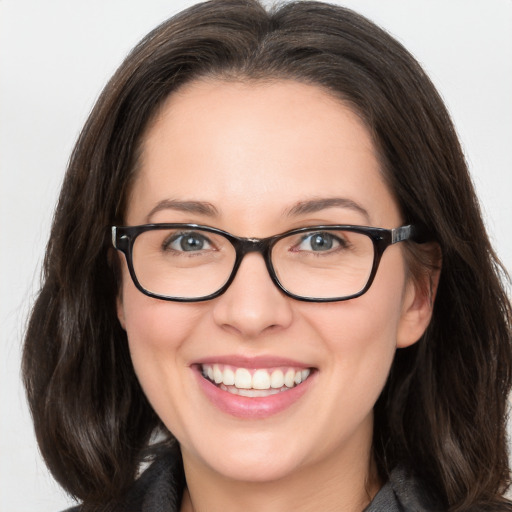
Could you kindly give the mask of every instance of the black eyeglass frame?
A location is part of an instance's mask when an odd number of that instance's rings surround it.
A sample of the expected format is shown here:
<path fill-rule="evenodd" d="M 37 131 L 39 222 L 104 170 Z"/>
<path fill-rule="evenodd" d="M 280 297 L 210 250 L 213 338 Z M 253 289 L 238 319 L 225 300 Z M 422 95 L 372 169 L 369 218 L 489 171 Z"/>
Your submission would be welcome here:
<path fill-rule="evenodd" d="M 111 226 L 113 247 L 125 255 L 130 275 L 136 287 L 144 294 L 150 297 L 162 300 L 178 302 L 201 302 L 213 299 L 223 294 L 229 287 L 233 281 L 245 255 L 251 252 L 260 253 L 263 257 L 270 276 L 274 284 L 286 295 L 296 300 L 310 302 L 339 302 L 356 298 L 367 292 L 373 282 L 379 266 L 381 258 L 386 248 L 398 242 L 409 240 L 419 243 L 427 242 L 425 230 L 415 225 L 406 225 L 391 229 L 364 226 L 344 225 L 321 225 L 302 227 L 264 238 L 245 238 L 236 236 L 217 228 L 197 224 L 171 223 L 160 223 L 131 226 Z M 230 276 L 222 287 L 212 294 L 196 298 L 166 296 L 154 293 L 144 288 L 137 279 L 133 264 L 133 247 L 137 236 L 146 231 L 169 229 L 182 229 L 199 230 L 223 236 L 232 244 L 235 250 L 235 261 Z M 273 246 L 281 239 L 292 235 L 312 231 L 340 231 L 340 230 L 363 234 L 369 237 L 373 243 L 374 253 L 373 264 L 366 285 L 358 292 L 349 296 L 322 298 L 299 296 L 287 290 L 280 282 L 273 266 L 271 256 Z"/>

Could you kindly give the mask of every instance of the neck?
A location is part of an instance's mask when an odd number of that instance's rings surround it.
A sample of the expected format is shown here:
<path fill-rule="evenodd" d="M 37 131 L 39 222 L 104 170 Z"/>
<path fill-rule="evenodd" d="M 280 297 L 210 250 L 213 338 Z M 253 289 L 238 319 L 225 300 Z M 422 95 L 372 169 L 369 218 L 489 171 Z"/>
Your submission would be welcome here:
<path fill-rule="evenodd" d="M 252 512 L 264 510 L 268 512 L 304 512 L 314 510 L 330 511 L 361 512 L 371 501 L 381 486 L 369 448 L 365 453 L 360 452 L 347 454 L 333 453 L 331 457 L 316 464 L 302 467 L 290 475 L 273 481 L 249 482 L 235 480 L 221 476 L 184 453 L 184 461 L 187 486 L 183 498 L 181 512 L 237 512 L 241 510 Z"/>

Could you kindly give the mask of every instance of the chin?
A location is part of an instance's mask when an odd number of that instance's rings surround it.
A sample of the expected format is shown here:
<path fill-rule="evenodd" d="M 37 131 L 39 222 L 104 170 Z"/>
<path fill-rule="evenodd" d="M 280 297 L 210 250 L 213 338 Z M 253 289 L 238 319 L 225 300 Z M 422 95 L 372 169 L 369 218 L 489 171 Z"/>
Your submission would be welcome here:
<path fill-rule="evenodd" d="M 213 439 L 208 449 L 201 452 L 196 451 L 193 457 L 200 465 L 208 467 L 210 471 L 229 480 L 244 482 L 264 483 L 280 480 L 291 475 L 301 467 L 308 455 L 300 452 L 296 444 L 288 447 L 279 439 L 274 439 L 270 443 L 268 439 L 264 440 L 255 435 L 253 440 L 251 435 L 248 441 L 242 443 L 246 446 L 241 447 L 239 442 L 219 442 L 212 451 Z M 182 445 L 182 451 L 187 451 Z"/>
<path fill-rule="evenodd" d="M 248 460 L 226 461 L 228 463 L 218 464 L 211 468 L 226 479 L 240 482 L 253 483 L 267 483 L 281 480 L 291 476 L 299 470 L 300 466 L 296 463 L 288 462 L 281 460 L 273 461 L 268 459 L 264 461 L 259 460 L 257 461 Z"/>

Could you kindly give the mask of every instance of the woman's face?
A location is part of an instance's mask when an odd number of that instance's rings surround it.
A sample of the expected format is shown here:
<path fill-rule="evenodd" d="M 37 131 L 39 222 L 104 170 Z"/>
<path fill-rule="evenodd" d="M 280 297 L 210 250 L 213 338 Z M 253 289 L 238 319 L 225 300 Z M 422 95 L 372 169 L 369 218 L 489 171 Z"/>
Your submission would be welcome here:
<path fill-rule="evenodd" d="M 137 376 L 156 413 L 180 442 L 186 466 L 242 481 L 268 481 L 322 468 L 338 472 L 369 463 L 373 421 L 372 409 L 384 385 L 397 347 L 410 345 L 420 337 L 428 321 L 428 309 L 407 278 L 401 243 L 386 249 L 374 282 L 367 294 L 347 302 L 323 303 L 302 302 L 286 297 L 272 282 L 260 254 L 248 253 L 228 291 L 213 300 L 197 303 L 168 302 L 147 297 L 135 288 L 125 265 L 118 305 L 119 318 L 128 335 L 130 350 Z M 271 83 L 203 81 L 191 84 L 171 96 L 147 132 L 142 149 L 140 170 L 129 199 L 125 222 L 129 225 L 152 223 L 195 223 L 216 227 L 242 237 L 268 237 L 294 228 L 324 224 L 352 224 L 392 228 L 402 225 L 399 209 L 383 179 L 371 137 L 359 118 L 343 104 L 319 88 L 290 81 L 278 81 Z M 202 375 L 217 364 L 224 380 L 241 367 L 266 379 L 276 372 L 309 375 L 301 384 L 273 395 L 248 397 L 222 389 Z"/>

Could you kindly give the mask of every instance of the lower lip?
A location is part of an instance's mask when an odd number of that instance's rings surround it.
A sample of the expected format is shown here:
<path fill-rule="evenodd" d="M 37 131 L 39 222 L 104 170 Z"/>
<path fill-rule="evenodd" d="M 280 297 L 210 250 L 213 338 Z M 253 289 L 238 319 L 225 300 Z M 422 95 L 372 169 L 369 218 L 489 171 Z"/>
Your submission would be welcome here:
<path fill-rule="evenodd" d="M 279 413 L 290 407 L 304 395 L 310 387 L 316 375 L 314 371 L 304 382 L 288 390 L 272 395 L 265 397 L 245 397 L 224 391 L 202 376 L 200 369 L 196 368 L 196 374 L 200 387 L 210 401 L 219 409 L 223 412 L 232 416 L 245 419 L 260 419 L 269 417 Z"/>

